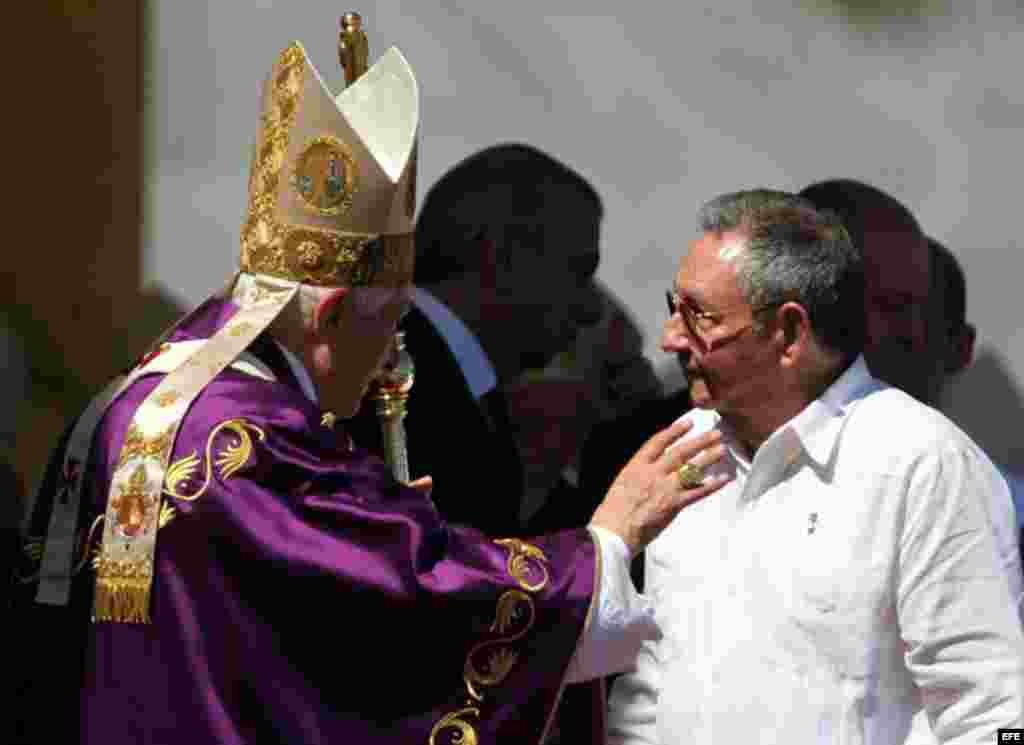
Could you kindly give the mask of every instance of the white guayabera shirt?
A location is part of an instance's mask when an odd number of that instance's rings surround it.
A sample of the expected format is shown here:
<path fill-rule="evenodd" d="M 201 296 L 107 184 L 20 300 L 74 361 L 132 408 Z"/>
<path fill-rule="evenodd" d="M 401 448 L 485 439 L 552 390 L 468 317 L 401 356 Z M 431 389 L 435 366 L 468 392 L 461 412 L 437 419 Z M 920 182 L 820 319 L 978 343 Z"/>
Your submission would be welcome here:
<path fill-rule="evenodd" d="M 646 584 L 664 637 L 644 644 L 633 672 L 619 679 L 610 698 L 610 742 L 712 745 L 743 742 L 784 745 L 904 743 L 915 715 L 939 743 L 994 743 L 997 728 L 1024 725 L 1024 637 L 1017 609 L 1021 582 L 1012 504 L 1006 483 L 979 449 L 943 415 L 871 377 L 860 358 L 822 395 L 767 440 L 750 463 L 723 429 L 730 456 L 723 465 L 737 477 L 716 494 L 684 511 L 646 551 Z M 716 412 L 694 409 L 691 437 L 721 425 Z"/>

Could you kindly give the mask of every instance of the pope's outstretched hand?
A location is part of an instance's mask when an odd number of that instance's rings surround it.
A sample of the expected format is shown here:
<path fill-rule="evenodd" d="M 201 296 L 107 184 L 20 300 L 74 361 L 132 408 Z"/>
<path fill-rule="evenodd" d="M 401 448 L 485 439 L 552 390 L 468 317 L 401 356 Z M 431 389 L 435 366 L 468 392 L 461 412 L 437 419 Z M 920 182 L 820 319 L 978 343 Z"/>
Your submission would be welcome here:
<path fill-rule="evenodd" d="M 693 425 L 687 420 L 681 420 L 651 437 L 622 469 L 591 519 L 591 525 L 607 529 L 622 537 L 633 554 L 639 552 L 665 528 L 682 509 L 720 489 L 731 478 L 724 475 L 704 478 L 702 482 L 694 482 L 686 475 L 694 469 L 680 470 L 687 462 L 704 470 L 720 460 L 725 452 L 720 433 L 712 431 L 673 446 Z"/>

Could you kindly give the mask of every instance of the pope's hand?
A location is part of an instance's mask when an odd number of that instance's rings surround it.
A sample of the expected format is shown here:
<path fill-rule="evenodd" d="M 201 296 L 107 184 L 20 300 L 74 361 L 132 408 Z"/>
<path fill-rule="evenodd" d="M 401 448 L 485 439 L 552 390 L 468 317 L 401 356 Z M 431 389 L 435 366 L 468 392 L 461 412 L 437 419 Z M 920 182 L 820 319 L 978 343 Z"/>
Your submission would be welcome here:
<path fill-rule="evenodd" d="M 613 531 L 623 539 L 634 554 L 640 551 L 663 530 L 682 509 L 716 491 L 730 480 L 730 476 L 707 477 L 701 485 L 691 489 L 678 474 L 679 467 L 688 462 L 706 468 L 721 459 L 725 451 L 719 432 L 715 431 L 682 442 L 667 450 L 693 426 L 688 420 L 682 420 L 652 436 L 623 468 L 610 488 L 604 500 L 594 513 L 590 524 Z"/>
<path fill-rule="evenodd" d="M 407 485 L 428 497 L 431 495 L 433 484 L 431 476 L 424 476 L 408 483 Z"/>

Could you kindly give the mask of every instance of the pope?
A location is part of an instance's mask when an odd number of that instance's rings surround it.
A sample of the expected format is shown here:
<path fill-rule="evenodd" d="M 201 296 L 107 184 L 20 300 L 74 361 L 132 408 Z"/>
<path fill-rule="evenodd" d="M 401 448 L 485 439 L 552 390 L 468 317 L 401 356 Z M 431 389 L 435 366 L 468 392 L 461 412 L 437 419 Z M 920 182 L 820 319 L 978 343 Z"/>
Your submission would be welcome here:
<path fill-rule="evenodd" d="M 117 378 L 82 412 L 58 446 L 39 492 L 16 585 L 14 667 L 24 675 L 15 697 L 19 742 L 148 743 L 539 743 L 566 683 L 597 679 L 630 666 L 642 641 L 658 634 L 650 607 L 628 582 L 628 561 L 686 506 L 717 490 L 724 482 L 694 478 L 723 455 L 715 432 L 665 451 L 688 427 L 679 424 L 654 436 L 626 466 L 586 527 L 530 540 L 498 539 L 443 523 L 429 498 L 429 479 L 399 484 L 381 459 L 355 447 L 343 429 L 384 358 L 410 296 L 419 107 L 416 79 L 402 54 L 393 48 L 366 70 L 359 18 L 346 15 L 342 41 L 348 88 L 332 94 L 298 42 L 281 52 L 264 87 L 260 127 L 250 169 L 248 209 L 241 233 L 239 270 L 226 285 L 168 331 L 134 367 Z M 489 484 L 479 483 L 475 498 L 487 500 Z"/>

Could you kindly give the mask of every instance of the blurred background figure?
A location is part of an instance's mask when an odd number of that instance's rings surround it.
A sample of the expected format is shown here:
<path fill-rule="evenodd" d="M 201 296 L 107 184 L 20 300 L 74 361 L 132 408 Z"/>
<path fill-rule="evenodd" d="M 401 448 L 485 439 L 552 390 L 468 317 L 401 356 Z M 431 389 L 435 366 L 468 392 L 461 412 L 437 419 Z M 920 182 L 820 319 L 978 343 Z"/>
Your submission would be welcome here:
<path fill-rule="evenodd" d="M 557 355 L 572 346 L 584 328 L 599 322 L 603 303 L 593 280 L 598 265 L 602 201 L 591 185 L 573 169 L 537 149 L 523 144 L 500 144 L 473 154 L 449 170 L 427 193 L 416 224 L 416 289 L 412 308 L 402 324 L 407 346 L 417 370 L 405 420 L 412 477 L 433 476 L 433 499 L 446 521 L 473 526 L 495 537 L 519 533 L 524 491 L 523 467 L 509 417 L 505 386 L 516 384 L 526 369 L 546 367 Z M 373 401 L 366 400 L 351 426 L 356 441 L 374 450 L 381 447 Z"/>
<path fill-rule="evenodd" d="M 927 240 L 931 262 L 932 287 L 929 299 L 929 335 L 934 357 L 943 374 L 934 376 L 936 384 L 929 394 L 929 402 L 940 407 L 947 383 L 951 377 L 965 370 L 974 361 L 977 330 L 966 318 L 966 281 L 960 262 L 948 248 L 930 236 Z"/>
<path fill-rule="evenodd" d="M 927 306 L 931 285 L 929 249 L 924 235 L 911 211 L 894 197 L 872 185 L 848 179 L 833 179 L 810 185 L 799 193 L 817 206 L 837 213 L 864 255 L 866 331 L 865 355 L 869 368 L 875 376 L 927 403 L 943 372 L 928 353 Z"/>
<path fill-rule="evenodd" d="M 550 532 L 559 528 L 542 529 L 539 524 L 552 519 L 554 511 L 588 512 L 584 522 L 574 526 L 585 525 L 597 503 L 579 491 L 577 471 L 578 459 L 583 440 L 596 418 L 597 404 L 586 380 L 559 367 L 526 372 L 522 378 L 504 389 L 509 403 L 510 423 L 523 465 L 524 492 L 521 516 L 526 534 Z"/>
<path fill-rule="evenodd" d="M 512 418 L 527 476 L 527 485 L 523 511 L 527 533 L 541 533 L 585 525 L 611 482 L 595 491 L 593 485 L 582 485 L 581 461 L 583 448 L 594 429 L 603 422 L 615 420 L 660 397 L 662 385 L 650 361 L 643 353 L 644 337 L 633 317 L 618 298 L 603 284 L 597 283 L 604 309 L 600 322 L 582 330 L 576 342 L 541 370 L 528 370 L 509 390 Z"/>
<path fill-rule="evenodd" d="M 934 359 L 943 372 L 932 392 L 930 403 L 944 410 L 948 408 L 952 379 L 974 363 L 977 330 L 966 318 L 966 279 L 960 263 L 951 250 L 933 238 L 927 238 L 932 264 L 932 294 L 929 300 L 930 335 Z M 1004 532 L 1017 532 L 1018 552 L 1024 544 L 1024 479 L 1005 465 L 996 463 L 1008 484 L 1013 501 L 1013 516 L 1012 521 L 1006 505 L 1000 505 L 1001 509 L 994 514 Z M 1003 544 L 1012 545 L 1013 535 L 1004 535 Z M 1003 556 L 1004 563 L 1011 566 L 1010 557 Z"/>

